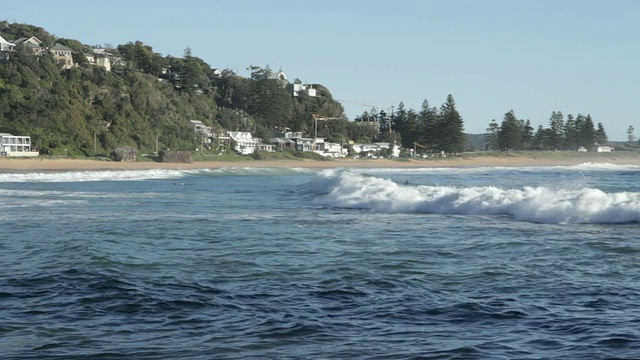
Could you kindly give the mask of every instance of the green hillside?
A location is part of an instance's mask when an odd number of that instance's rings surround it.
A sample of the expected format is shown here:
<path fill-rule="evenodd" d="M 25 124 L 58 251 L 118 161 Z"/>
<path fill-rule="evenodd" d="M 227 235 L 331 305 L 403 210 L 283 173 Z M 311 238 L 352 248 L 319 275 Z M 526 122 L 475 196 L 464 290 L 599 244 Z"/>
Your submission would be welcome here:
<path fill-rule="evenodd" d="M 164 56 L 154 52 L 152 47 L 139 42 L 128 43 L 106 50 L 119 60 L 109 71 L 102 67 L 89 64 L 84 56 L 95 50 L 77 40 L 56 38 L 41 28 L 30 25 L 0 22 L 0 35 L 8 41 L 35 36 L 42 41 L 43 48 L 59 43 L 73 50 L 74 67 L 65 70 L 47 50 L 37 56 L 29 47 L 19 45 L 0 62 L 0 132 L 31 136 L 33 145 L 39 147 L 41 154 L 62 154 L 86 156 L 108 152 L 116 146 L 134 146 L 142 152 L 154 152 L 157 142 L 160 149 L 194 150 L 199 142 L 188 120 L 199 120 L 213 128 L 215 132 L 232 131 L 251 131 L 256 136 L 267 138 L 273 136 L 274 130 L 286 128 L 307 133 L 312 126 L 312 114 L 317 113 L 325 116 L 342 117 L 344 111 L 341 104 L 333 99 L 328 89 L 316 83 L 318 97 L 300 96 L 294 98 L 283 84 L 271 78 L 271 70 L 267 68 L 253 67 L 252 78 L 243 78 L 228 70 L 218 73 L 209 65 L 186 50 L 183 58 Z M 346 118 L 338 128 L 346 132 L 336 137 L 349 136 Z"/>

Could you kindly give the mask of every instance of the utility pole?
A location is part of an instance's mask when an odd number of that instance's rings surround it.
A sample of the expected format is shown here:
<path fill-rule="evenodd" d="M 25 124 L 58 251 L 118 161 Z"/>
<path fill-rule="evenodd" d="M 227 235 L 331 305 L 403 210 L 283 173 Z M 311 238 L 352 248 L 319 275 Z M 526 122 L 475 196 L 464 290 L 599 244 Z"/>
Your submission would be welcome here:
<path fill-rule="evenodd" d="M 94 155 L 96 155 L 97 151 L 97 134 L 94 130 Z"/>
<path fill-rule="evenodd" d="M 156 136 L 155 152 L 156 155 L 158 155 L 158 140 L 159 134 L 157 131 Z"/>
<path fill-rule="evenodd" d="M 339 117 L 327 117 L 321 116 L 314 114 L 312 114 L 313 120 L 314 118 L 315 128 L 313 146 L 313 150 L 316 151 L 317 149 L 317 125 L 319 120 L 322 121 L 340 119 Z"/>

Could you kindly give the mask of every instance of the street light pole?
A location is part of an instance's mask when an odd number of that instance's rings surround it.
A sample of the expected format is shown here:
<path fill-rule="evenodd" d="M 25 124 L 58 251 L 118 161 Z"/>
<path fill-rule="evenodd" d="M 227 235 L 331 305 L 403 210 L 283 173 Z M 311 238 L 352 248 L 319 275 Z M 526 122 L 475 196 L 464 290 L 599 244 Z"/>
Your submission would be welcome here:
<path fill-rule="evenodd" d="M 94 155 L 96 155 L 97 151 L 97 134 L 94 130 Z"/>

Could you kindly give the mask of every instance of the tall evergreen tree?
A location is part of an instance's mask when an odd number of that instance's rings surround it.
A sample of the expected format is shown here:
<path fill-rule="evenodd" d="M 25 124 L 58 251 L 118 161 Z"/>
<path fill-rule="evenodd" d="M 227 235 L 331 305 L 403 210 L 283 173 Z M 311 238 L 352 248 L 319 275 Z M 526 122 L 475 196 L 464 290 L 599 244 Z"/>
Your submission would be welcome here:
<path fill-rule="evenodd" d="M 548 143 L 546 146 L 557 150 L 561 148 L 564 141 L 564 124 L 563 115 L 561 111 L 553 111 L 551 116 L 549 120 Z"/>
<path fill-rule="evenodd" d="M 281 85 L 277 80 L 266 78 L 261 78 L 252 82 L 249 104 L 249 114 L 254 117 L 260 120 L 265 127 L 271 129 L 288 127 L 291 121 L 292 107 L 291 96 Z"/>
<path fill-rule="evenodd" d="M 394 132 L 399 133 L 401 137 L 401 145 L 406 148 L 411 148 L 414 146 L 413 142 L 416 141 L 417 135 L 415 113 L 412 114 L 406 110 L 403 102 L 400 102 L 397 110 L 392 115 L 392 120 L 393 128 Z"/>
<path fill-rule="evenodd" d="M 485 136 L 485 142 L 487 150 L 500 150 L 498 139 L 500 130 L 500 125 L 493 118 L 489 126 L 486 130 L 487 132 Z"/>
<path fill-rule="evenodd" d="M 627 140 L 630 145 L 636 141 L 635 130 L 634 126 L 633 125 L 629 125 L 629 126 L 627 129 Z"/>
<path fill-rule="evenodd" d="M 418 114 L 418 137 L 417 142 L 426 147 L 435 150 L 437 146 L 439 146 L 441 142 L 437 124 L 438 120 L 437 109 L 434 107 L 430 107 L 428 100 L 425 99 L 422 104 L 420 112 Z"/>
<path fill-rule="evenodd" d="M 527 119 L 521 127 L 521 148 L 524 149 L 529 149 L 529 148 L 532 144 L 534 140 L 534 128 L 532 127 L 529 119 Z"/>
<path fill-rule="evenodd" d="M 596 131 L 595 126 L 592 119 L 589 113 L 585 118 L 585 120 L 580 129 L 579 133 L 579 137 L 580 141 L 579 145 L 589 149 L 593 148 L 594 144 L 596 141 Z"/>
<path fill-rule="evenodd" d="M 578 147 L 578 139 L 579 129 L 577 125 L 576 119 L 574 118 L 573 114 L 568 114 L 565 124 L 564 131 L 565 138 L 564 145 L 564 149 L 569 149 L 576 150 Z"/>
<path fill-rule="evenodd" d="M 597 125 L 596 136 L 596 140 L 597 144 L 602 145 L 607 144 L 608 142 L 608 137 L 605 130 L 604 126 L 600 121 Z"/>
<path fill-rule="evenodd" d="M 449 94 L 445 102 L 441 107 L 438 119 L 438 132 L 442 141 L 442 142 L 437 149 L 446 153 L 460 153 L 464 151 L 465 141 L 464 126 L 464 122 L 457 109 L 455 103 L 453 96 Z"/>
<path fill-rule="evenodd" d="M 514 111 L 512 110 L 504 114 L 503 120 L 498 135 L 498 143 L 500 150 L 506 151 L 510 150 L 521 149 L 521 132 L 518 120 L 515 115 Z"/>
<path fill-rule="evenodd" d="M 549 133 L 549 129 L 545 129 L 542 125 L 539 125 L 539 126 L 534 137 L 534 148 L 541 150 L 545 150 L 548 143 Z"/>

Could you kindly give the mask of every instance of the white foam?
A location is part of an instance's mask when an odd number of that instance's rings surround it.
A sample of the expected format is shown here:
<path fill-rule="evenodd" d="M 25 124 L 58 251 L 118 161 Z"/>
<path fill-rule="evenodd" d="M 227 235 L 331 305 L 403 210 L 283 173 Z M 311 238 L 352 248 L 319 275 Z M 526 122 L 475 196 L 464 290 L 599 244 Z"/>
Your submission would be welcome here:
<path fill-rule="evenodd" d="M 79 171 L 57 172 L 41 172 L 7 173 L 0 173 L 0 183 L 47 182 L 78 182 L 101 181 L 139 181 L 155 179 L 171 179 L 180 178 L 186 176 L 190 172 L 185 170 L 173 170 L 160 169 L 156 170 L 142 170 L 120 171 Z"/>
<path fill-rule="evenodd" d="M 518 220 L 545 223 L 617 223 L 640 222 L 640 193 L 634 192 L 606 193 L 598 189 L 591 188 L 569 189 L 542 187 L 525 187 L 518 189 L 506 189 L 490 186 L 468 187 L 438 186 L 401 186 L 391 180 L 344 171 L 345 172 L 322 172 L 312 183 L 312 190 L 321 196 L 317 200 L 328 206 L 367 209 L 382 212 L 429 213 L 472 215 L 508 215 Z"/>
<path fill-rule="evenodd" d="M 528 172 L 559 171 L 571 172 L 580 171 L 636 171 L 640 172 L 640 166 L 636 165 L 619 165 L 608 163 L 585 163 L 581 164 L 566 166 L 528 166 L 506 167 L 502 166 L 482 167 L 427 167 L 405 168 L 372 168 L 348 169 L 352 172 L 356 173 L 379 174 L 418 174 L 441 173 L 453 173 L 457 174 L 472 173 L 482 173 L 494 171 Z"/>

